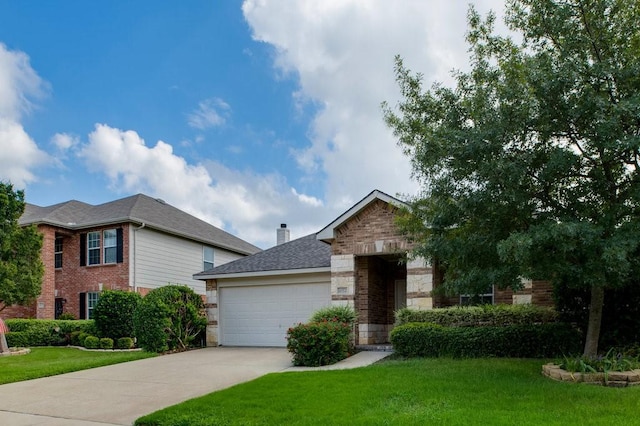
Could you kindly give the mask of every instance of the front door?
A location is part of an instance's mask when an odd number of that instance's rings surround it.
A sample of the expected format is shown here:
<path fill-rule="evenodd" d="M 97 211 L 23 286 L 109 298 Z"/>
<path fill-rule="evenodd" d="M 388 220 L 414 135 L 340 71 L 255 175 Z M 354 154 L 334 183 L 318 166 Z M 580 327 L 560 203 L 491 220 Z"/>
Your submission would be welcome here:
<path fill-rule="evenodd" d="M 55 319 L 58 319 L 61 314 L 63 313 L 64 299 L 62 298 L 55 298 Z"/>
<path fill-rule="evenodd" d="M 395 311 L 406 307 L 407 299 L 407 291 L 406 280 L 395 280 Z"/>

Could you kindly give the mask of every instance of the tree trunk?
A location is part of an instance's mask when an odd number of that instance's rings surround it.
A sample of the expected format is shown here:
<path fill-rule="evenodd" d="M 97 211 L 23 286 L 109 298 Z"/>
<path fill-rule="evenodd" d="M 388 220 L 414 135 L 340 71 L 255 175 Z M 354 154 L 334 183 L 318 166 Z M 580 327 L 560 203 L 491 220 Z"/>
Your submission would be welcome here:
<path fill-rule="evenodd" d="M 589 356 L 593 357 L 597 356 L 598 347 L 602 318 L 602 313 L 604 302 L 604 288 L 605 287 L 593 284 L 591 288 L 591 297 L 588 322 L 584 351 L 584 356 Z"/>

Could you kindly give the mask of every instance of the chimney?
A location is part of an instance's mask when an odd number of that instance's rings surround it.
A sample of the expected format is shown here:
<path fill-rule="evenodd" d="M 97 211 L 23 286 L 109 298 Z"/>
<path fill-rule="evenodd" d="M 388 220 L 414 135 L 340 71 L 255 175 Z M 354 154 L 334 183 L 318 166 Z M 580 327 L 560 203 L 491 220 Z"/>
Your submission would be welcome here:
<path fill-rule="evenodd" d="M 277 232 L 277 245 L 280 245 L 284 243 L 289 242 L 290 238 L 290 230 L 288 229 L 286 224 L 281 224 L 279 229 L 278 227 Z"/>

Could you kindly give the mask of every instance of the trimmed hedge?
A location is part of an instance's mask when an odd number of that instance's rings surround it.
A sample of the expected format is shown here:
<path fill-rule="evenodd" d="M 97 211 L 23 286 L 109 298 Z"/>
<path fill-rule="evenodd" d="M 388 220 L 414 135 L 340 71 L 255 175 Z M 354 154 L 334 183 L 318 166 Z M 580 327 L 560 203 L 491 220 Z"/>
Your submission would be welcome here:
<path fill-rule="evenodd" d="M 325 321 L 321 322 L 313 322 L 305 324 L 299 324 L 290 328 L 287 332 L 287 349 L 293 356 L 293 364 L 296 366 L 319 366 L 333 364 L 349 356 L 350 338 L 352 329 L 350 325 L 346 323 L 330 321 Z"/>
<path fill-rule="evenodd" d="M 525 304 L 523 305 L 490 305 L 463 307 L 440 308 L 429 310 L 416 310 L 405 308 L 396 311 L 396 325 L 417 322 L 423 322 L 447 326 L 460 326 L 464 327 L 475 326 L 494 326 L 540 324 L 558 322 L 558 314 L 554 309 Z"/>
<path fill-rule="evenodd" d="M 76 331 L 85 332 L 91 334 L 96 334 L 94 320 L 48 320 L 26 319 L 8 319 L 4 321 L 9 328 L 10 332 L 6 334 L 7 343 L 11 347 L 52 346 L 63 346 L 71 343 L 71 335 Z"/>
<path fill-rule="evenodd" d="M 119 290 L 106 290 L 101 293 L 93 313 L 95 324 L 100 336 L 115 339 L 122 337 L 129 337 L 134 335 L 133 317 L 136 309 L 143 298 L 137 293 Z"/>
<path fill-rule="evenodd" d="M 84 343 L 84 347 L 88 349 L 99 349 L 100 347 L 100 340 L 98 337 L 90 335 L 85 338 Z"/>
<path fill-rule="evenodd" d="M 527 358 L 548 358 L 580 352 L 582 339 L 580 333 L 569 325 L 564 323 L 531 324 L 526 325 L 463 327 L 444 327 L 438 324 L 424 323 L 409 323 L 395 327 L 390 334 L 395 354 L 406 357 L 504 357 Z"/>
<path fill-rule="evenodd" d="M 99 342 L 100 348 L 101 349 L 113 349 L 114 347 L 114 343 L 113 339 L 109 338 L 100 338 Z"/>
<path fill-rule="evenodd" d="M 117 348 L 120 349 L 132 349 L 134 346 L 134 342 L 132 338 L 128 337 L 122 337 L 117 339 L 116 344 Z"/>

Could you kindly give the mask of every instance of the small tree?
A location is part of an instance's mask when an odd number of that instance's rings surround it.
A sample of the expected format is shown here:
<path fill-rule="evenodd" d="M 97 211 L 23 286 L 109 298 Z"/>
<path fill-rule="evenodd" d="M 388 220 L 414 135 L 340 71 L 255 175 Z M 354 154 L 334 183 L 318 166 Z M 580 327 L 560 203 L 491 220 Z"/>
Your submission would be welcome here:
<path fill-rule="evenodd" d="M 12 184 L 0 182 L 0 311 L 11 305 L 27 305 L 33 302 L 40 294 L 44 269 L 40 255 L 42 247 L 42 236 L 35 226 L 21 227 L 17 222 L 25 210 L 24 191 L 14 191 Z"/>
<path fill-rule="evenodd" d="M 113 339 L 117 339 L 121 337 L 130 337 L 134 336 L 134 323 L 133 319 L 135 311 L 142 298 L 138 293 L 116 290 L 107 290 L 101 293 L 93 313 L 93 318 L 101 337 L 108 337 Z"/>
<path fill-rule="evenodd" d="M 201 297 L 188 287 L 177 285 L 168 285 L 150 291 L 142 300 L 134 314 L 134 330 L 139 346 L 148 351 L 155 352 L 162 352 L 175 349 L 184 350 L 191 346 L 197 337 L 204 332 L 207 322 L 204 312 L 204 304 Z"/>

